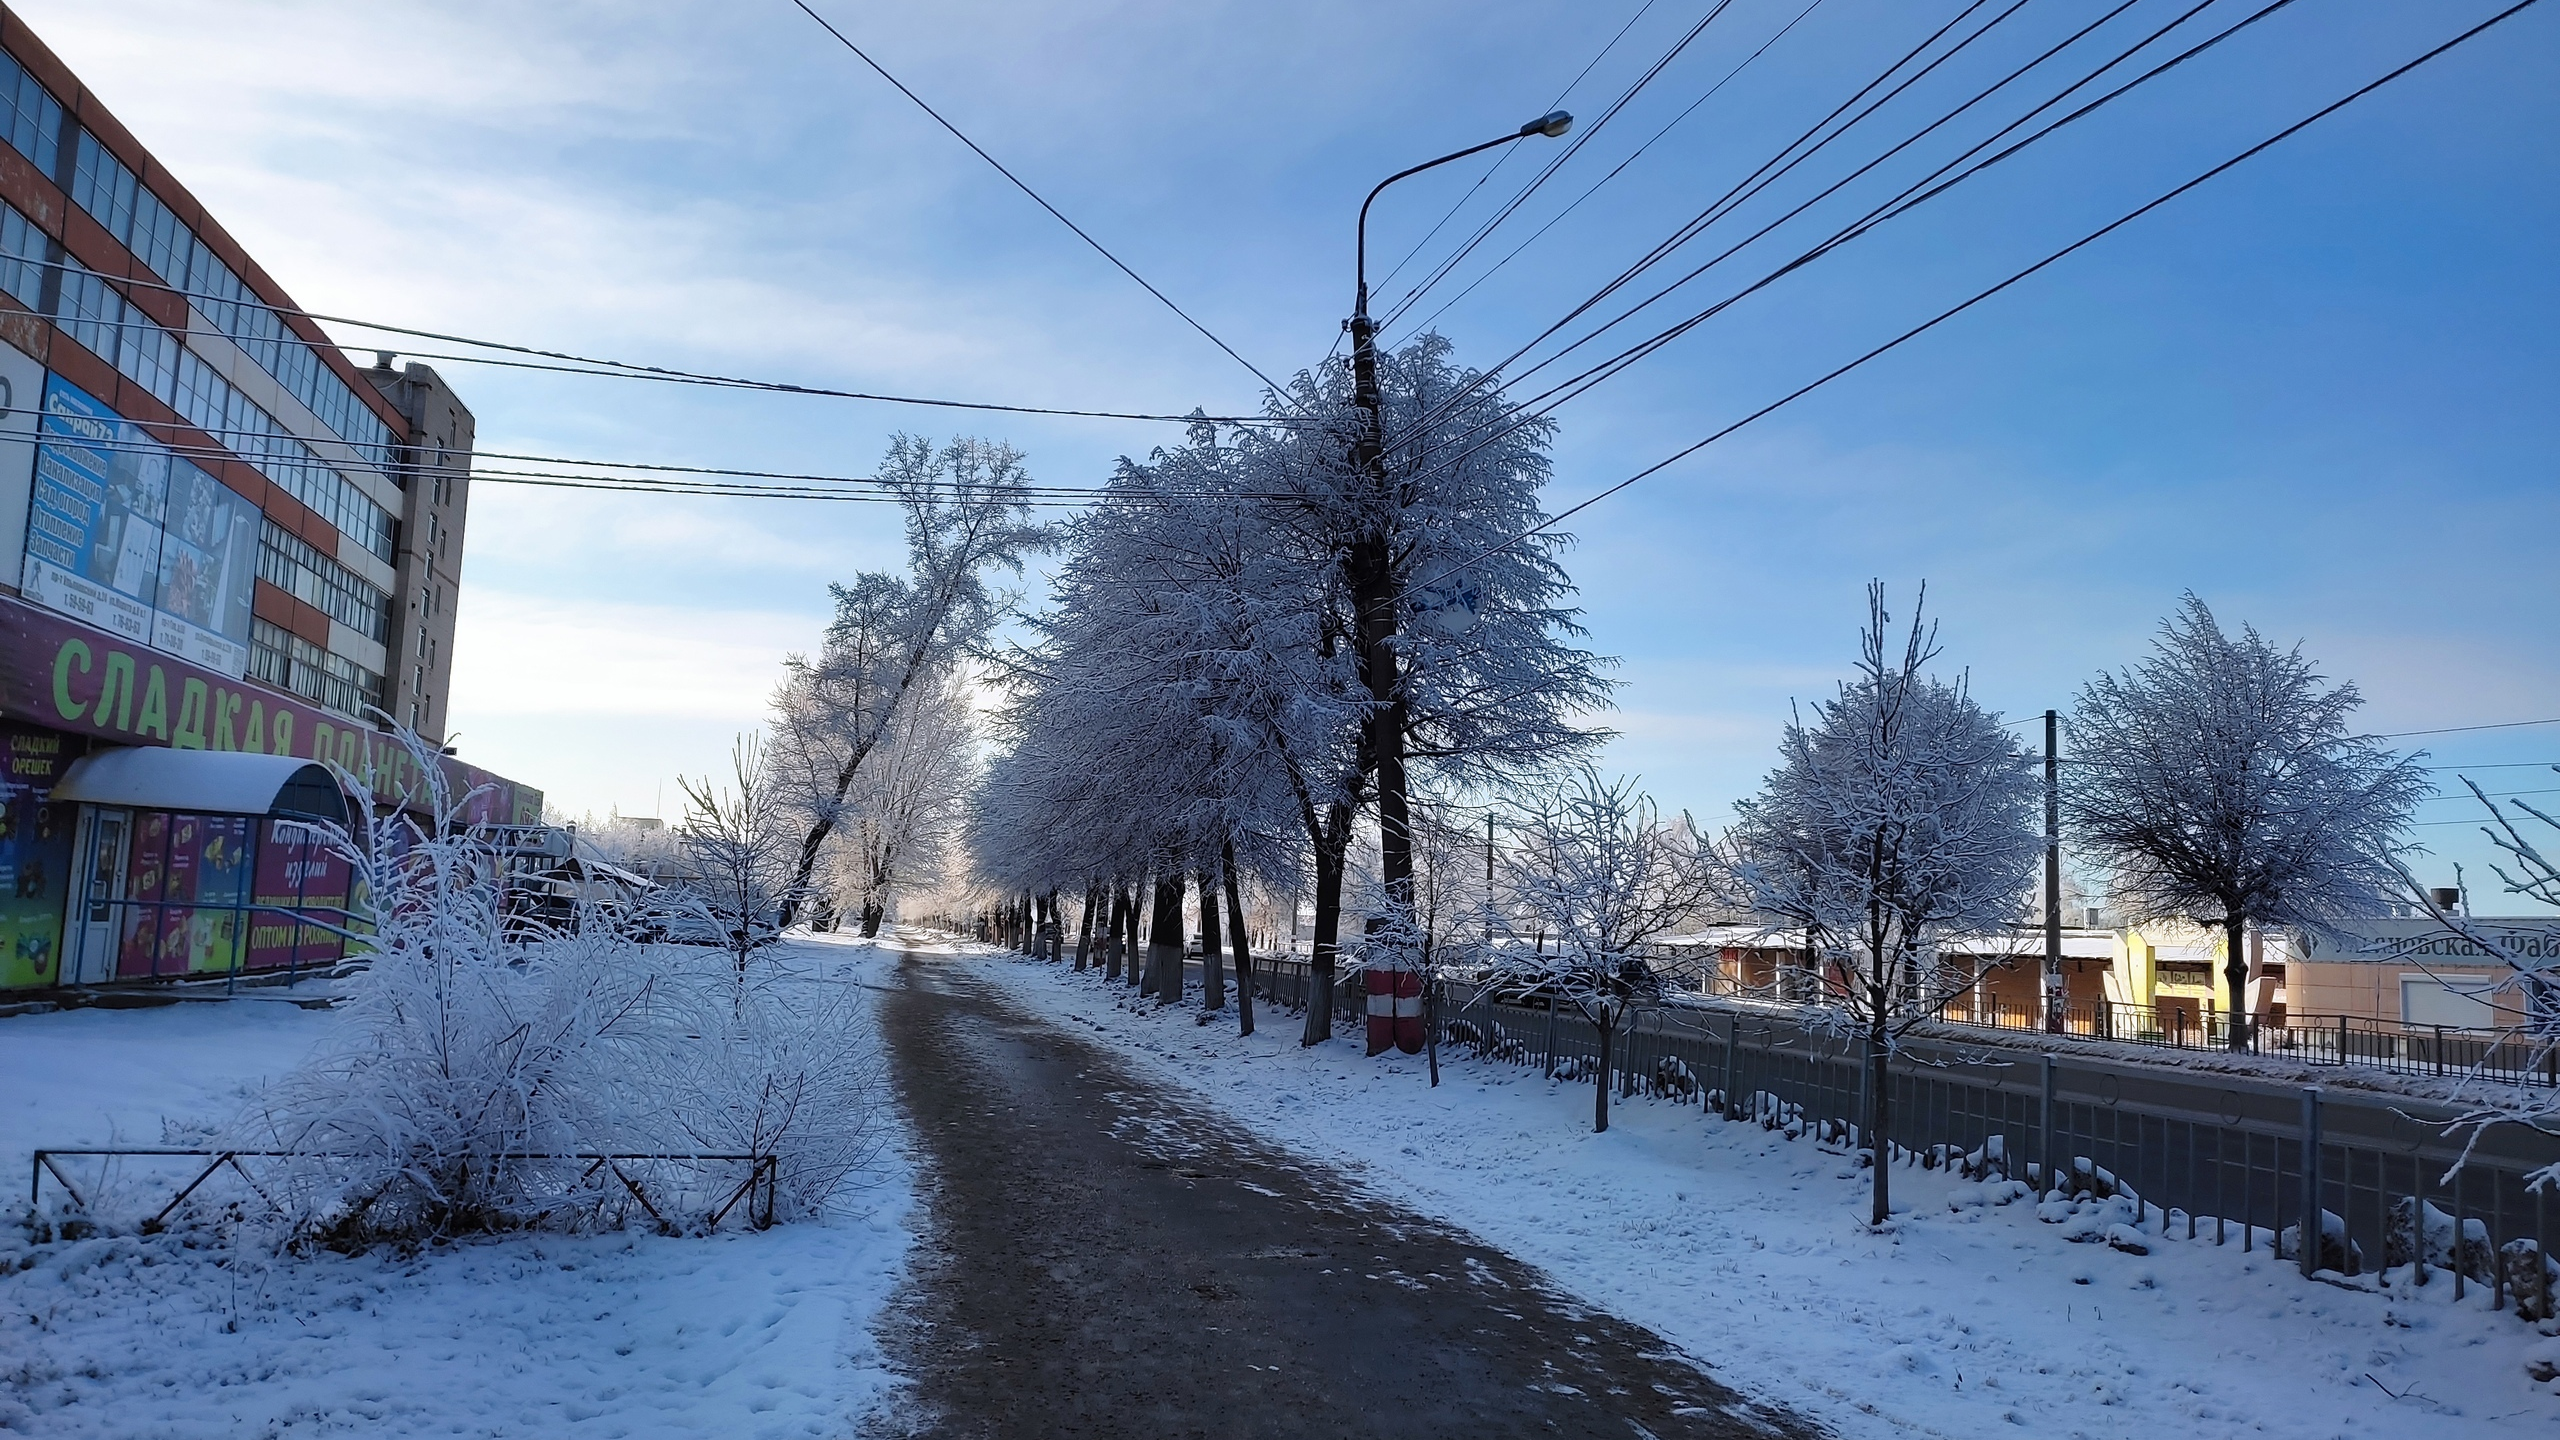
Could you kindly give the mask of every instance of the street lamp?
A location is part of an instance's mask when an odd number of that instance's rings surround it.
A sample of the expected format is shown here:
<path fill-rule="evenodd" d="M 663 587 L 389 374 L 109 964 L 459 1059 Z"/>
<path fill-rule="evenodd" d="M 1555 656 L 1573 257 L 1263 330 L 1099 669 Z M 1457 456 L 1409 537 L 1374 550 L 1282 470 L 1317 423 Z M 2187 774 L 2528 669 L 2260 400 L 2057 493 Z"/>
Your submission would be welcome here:
<path fill-rule="evenodd" d="M 1365 739 L 1377 766 L 1381 842 L 1380 875 L 1392 908 L 1410 908 L 1412 897 L 1410 818 L 1404 751 L 1406 716 L 1399 690 L 1394 640 L 1400 623 L 1401 602 L 1390 543 L 1393 500 L 1384 467 L 1381 401 L 1365 271 L 1365 228 L 1370 206 L 1388 186 L 1423 171 L 1532 136 L 1559 137 L 1569 130 L 1573 116 L 1558 109 L 1521 125 L 1517 131 L 1397 172 L 1373 187 L 1360 209 L 1356 231 L 1356 305 L 1347 326 L 1352 337 L 1353 401 L 1365 415 L 1352 458 L 1356 469 L 1368 480 L 1373 510 L 1366 532 L 1353 544 L 1348 567 L 1355 608 L 1360 668 L 1372 700 Z"/>

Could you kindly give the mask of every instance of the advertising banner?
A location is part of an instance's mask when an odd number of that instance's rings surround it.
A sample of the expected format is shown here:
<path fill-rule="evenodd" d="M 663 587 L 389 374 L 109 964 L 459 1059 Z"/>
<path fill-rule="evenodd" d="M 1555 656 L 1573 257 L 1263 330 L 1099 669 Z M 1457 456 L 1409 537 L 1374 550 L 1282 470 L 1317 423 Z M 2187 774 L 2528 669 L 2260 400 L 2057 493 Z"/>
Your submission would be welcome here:
<path fill-rule="evenodd" d="M 24 592 L 39 603 L 118 635 L 184 657 L 235 678 L 245 673 L 260 519 L 257 508 L 77 387 L 53 375 L 46 382 L 28 523 Z"/>
<path fill-rule="evenodd" d="M 413 804 L 426 790 L 412 759 L 391 736 L 254 682 L 245 682 L 114 638 L 41 609 L 0 595 L 0 717 L 111 743 L 295 755 L 336 766 L 365 781 L 381 803 Z M 468 823 L 535 824 L 542 818 L 542 792 L 448 758 L 439 763 L 454 798 L 470 797 L 462 817 Z"/>
<path fill-rule="evenodd" d="M 343 859 L 313 838 L 307 827 L 287 821 L 266 820 L 261 825 L 252 902 L 260 908 L 251 914 L 248 959 L 250 969 L 267 969 L 333 963 L 343 955 L 345 940 L 327 929 L 302 924 L 276 910 L 310 908 L 334 925 L 346 926 L 346 916 L 331 912 L 350 909 L 352 871 Z"/>
<path fill-rule="evenodd" d="M 172 461 L 161 549 L 152 645 L 230 676 L 245 675 L 261 515 L 255 506 L 200 468 L 184 460 Z"/>
<path fill-rule="evenodd" d="M 48 803 L 49 793 L 71 761 L 87 748 L 79 738 L 0 722 L 0 990 L 55 984 L 72 860 L 74 820 Z"/>

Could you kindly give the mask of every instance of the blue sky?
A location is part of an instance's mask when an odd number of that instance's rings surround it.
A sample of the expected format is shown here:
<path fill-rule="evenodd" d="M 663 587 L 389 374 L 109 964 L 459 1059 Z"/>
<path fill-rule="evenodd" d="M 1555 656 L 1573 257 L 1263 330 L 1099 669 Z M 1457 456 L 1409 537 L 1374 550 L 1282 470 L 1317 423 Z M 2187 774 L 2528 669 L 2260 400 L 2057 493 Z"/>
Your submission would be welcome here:
<path fill-rule="evenodd" d="M 1851 376 L 1575 519 L 1572 562 L 1597 647 L 1624 660 L 1612 760 L 1672 803 L 1715 816 L 1765 770 L 1790 699 L 1822 694 L 1845 670 L 1871 575 L 1905 599 L 1925 579 L 1951 664 L 2012 715 L 2063 704 L 2091 671 L 2128 662 L 2185 588 L 2362 685 L 2377 732 L 2560 717 L 2554 414 L 2560 5 L 2535 10 Z M 1253 379 L 1114 272 L 781 0 L 686 6 L 35 1 L 15 7 L 308 307 L 590 353 L 857 388 L 1152 411 L 1249 406 Z M 1538 115 L 1637 16 L 1564 103 L 1587 122 L 1707 7 L 1494 3 L 821 6 L 888 66 L 1238 349 L 1275 374 L 1321 358 L 1348 306 L 1351 214 L 1377 177 Z M 466 757 L 547 789 L 568 811 L 655 813 L 756 719 L 782 653 L 814 643 L 830 579 L 897 560 L 891 516 L 876 507 L 530 492 L 484 485 L 472 511 L 453 718 Z M 1573 502 L 1777 397 L 2494 12 L 2481 1 L 2304 0 L 2122 103 L 1771 288 L 1563 411 L 1552 506 Z M 1810 123 L 1963 1 L 1827 0 L 1586 203 L 1436 319 L 1472 362 L 1506 354 Z M 495 450 L 861 473 L 894 429 L 1010 438 L 1049 483 L 1088 484 L 1159 437 L 1146 425 L 950 414 L 446 366 Z M 1492 242 L 1506 251 L 1803 10 L 1804 0 L 1738 0 Z M 1457 201 L 1507 195 L 1559 142 L 1533 141 L 1477 190 L 1478 161 L 1407 183 L 1379 203 L 1372 249 L 1382 272 Z M 2033 0 L 1911 102 L 1971 89 L 2113 4 Z M 2439 763 L 2560 761 L 2560 725 L 2426 738 Z M 2467 826 L 2430 824 L 2431 870 L 2486 876 Z M 2494 790 L 2560 787 L 2548 771 L 2479 770 Z M 2117 26 L 2174 12 L 2141 0 Z"/>

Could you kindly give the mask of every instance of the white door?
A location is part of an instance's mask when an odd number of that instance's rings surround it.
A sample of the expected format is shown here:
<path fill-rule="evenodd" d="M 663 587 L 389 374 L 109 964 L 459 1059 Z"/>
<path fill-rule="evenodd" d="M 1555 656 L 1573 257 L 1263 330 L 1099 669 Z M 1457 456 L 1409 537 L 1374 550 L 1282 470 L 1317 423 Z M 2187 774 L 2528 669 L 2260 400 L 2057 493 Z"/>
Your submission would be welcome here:
<path fill-rule="evenodd" d="M 131 826 L 130 812 L 120 809 L 86 808 L 78 853 L 83 857 L 73 919 L 70 952 L 63 970 L 66 984 L 98 984 L 113 979 L 125 906 L 112 903 L 124 899 Z"/>

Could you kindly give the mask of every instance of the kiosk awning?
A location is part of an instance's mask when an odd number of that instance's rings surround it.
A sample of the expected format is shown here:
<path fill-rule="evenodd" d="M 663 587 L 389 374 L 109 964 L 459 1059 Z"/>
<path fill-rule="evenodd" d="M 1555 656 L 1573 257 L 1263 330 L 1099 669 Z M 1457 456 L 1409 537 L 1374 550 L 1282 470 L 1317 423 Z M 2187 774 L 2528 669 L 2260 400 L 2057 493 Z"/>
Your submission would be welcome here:
<path fill-rule="evenodd" d="M 51 792 L 51 800 L 184 812 L 292 818 L 348 825 L 347 799 L 326 767 L 291 756 L 147 747 L 122 747 L 91 753 L 75 761 Z"/>

